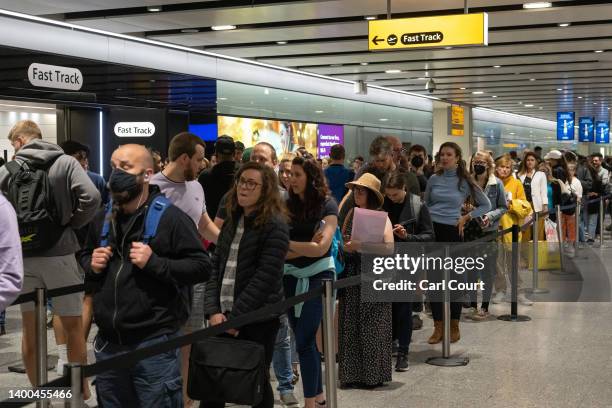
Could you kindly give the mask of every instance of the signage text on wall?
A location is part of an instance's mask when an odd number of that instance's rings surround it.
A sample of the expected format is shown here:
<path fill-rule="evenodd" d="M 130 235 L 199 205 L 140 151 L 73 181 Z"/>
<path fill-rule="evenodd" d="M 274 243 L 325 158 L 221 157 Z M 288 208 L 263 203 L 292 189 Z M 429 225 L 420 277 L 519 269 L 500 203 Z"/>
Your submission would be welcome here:
<path fill-rule="evenodd" d="M 373 20 L 368 22 L 369 34 L 369 39 L 368 43 L 370 51 L 414 48 L 431 47 L 488 45 L 488 13 L 467 14 L 383 20 Z"/>
<path fill-rule="evenodd" d="M 80 90 L 83 84 L 83 76 L 79 69 L 52 65 L 33 63 L 28 67 L 28 77 L 29 81 L 33 86 L 40 87 L 71 90 Z"/>
<path fill-rule="evenodd" d="M 149 122 L 120 122 L 114 125 L 114 132 L 116 136 L 121 137 L 150 137 L 154 135 L 155 131 L 155 127 L 153 123 Z"/>

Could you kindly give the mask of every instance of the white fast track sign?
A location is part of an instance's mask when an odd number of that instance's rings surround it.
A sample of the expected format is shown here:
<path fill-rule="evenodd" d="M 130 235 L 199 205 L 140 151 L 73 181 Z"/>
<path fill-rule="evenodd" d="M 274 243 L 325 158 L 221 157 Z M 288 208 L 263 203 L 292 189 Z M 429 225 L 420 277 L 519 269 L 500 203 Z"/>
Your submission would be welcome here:
<path fill-rule="evenodd" d="M 79 69 L 73 68 L 36 63 L 32 63 L 28 69 L 28 77 L 30 82 L 33 86 L 40 87 L 73 90 L 77 91 L 80 90 L 83 84 L 83 76 Z"/>

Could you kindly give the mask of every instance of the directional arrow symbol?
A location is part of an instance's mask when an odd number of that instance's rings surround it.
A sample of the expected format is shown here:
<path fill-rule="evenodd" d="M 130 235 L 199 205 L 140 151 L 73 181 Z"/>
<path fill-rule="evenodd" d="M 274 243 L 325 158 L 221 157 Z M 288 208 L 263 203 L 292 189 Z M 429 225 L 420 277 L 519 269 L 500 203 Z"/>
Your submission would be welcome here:
<path fill-rule="evenodd" d="M 379 39 L 377 35 L 372 39 L 372 42 L 376 45 L 378 45 L 379 42 L 383 42 L 386 40 L 381 38 L 380 37 Z"/>

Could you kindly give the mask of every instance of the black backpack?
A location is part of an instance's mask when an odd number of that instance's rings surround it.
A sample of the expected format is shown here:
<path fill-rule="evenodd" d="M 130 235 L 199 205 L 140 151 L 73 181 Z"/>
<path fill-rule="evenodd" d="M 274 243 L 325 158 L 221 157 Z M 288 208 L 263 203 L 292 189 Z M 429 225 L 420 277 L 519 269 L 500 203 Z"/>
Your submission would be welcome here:
<path fill-rule="evenodd" d="M 48 249 L 55 245 L 65 229 L 60 224 L 58 215 L 51 190 L 51 186 L 48 177 L 48 170 L 54 161 L 50 162 L 43 168 L 33 166 L 30 162 L 13 160 L 5 165 L 10 174 L 7 198 L 11 203 L 16 212 L 24 257 L 38 255 L 40 251 Z"/>

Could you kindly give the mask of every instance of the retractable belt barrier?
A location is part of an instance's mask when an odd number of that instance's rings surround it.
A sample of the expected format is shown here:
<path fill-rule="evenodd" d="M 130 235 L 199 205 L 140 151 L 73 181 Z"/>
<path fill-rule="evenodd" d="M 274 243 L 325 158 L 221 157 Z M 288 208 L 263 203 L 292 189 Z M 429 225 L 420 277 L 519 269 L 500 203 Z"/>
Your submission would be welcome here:
<path fill-rule="evenodd" d="M 139 349 L 88 365 L 82 367 L 82 375 L 85 379 L 109 370 L 127 369 L 143 359 L 188 345 L 206 338 L 216 336 L 229 330 L 239 328 L 249 324 L 268 319 L 272 315 L 277 315 L 298 304 L 323 295 L 325 287 L 321 286 L 307 292 L 232 319 L 221 324 L 203 329 L 157 344 Z M 84 291 L 84 284 L 79 284 L 66 287 L 58 288 L 47 291 L 48 297 L 56 297 Z M 360 275 L 333 282 L 333 289 L 337 290 L 362 284 Z M 492 241 L 501 236 L 516 231 L 516 225 L 504 230 L 492 232 L 484 237 L 471 241 L 475 243 Z M 40 388 L 57 387 L 70 387 L 70 378 L 66 375 L 39 386 Z M 15 305 L 36 300 L 36 291 L 20 295 L 11 305 Z M 31 401 L 23 402 L 14 402 L 10 400 L 0 401 L 0 406 L 21 407 L 32 403 Z M 522 232 L 531 227 L 535 223 L 533 218 L 519 227 Z M 608 195 L 586 201 L 587 204 L 599 202 L 612 196 Z M 576 207 L 579 204 L 575 203 L 560 207 L 561 211 Z"/>

